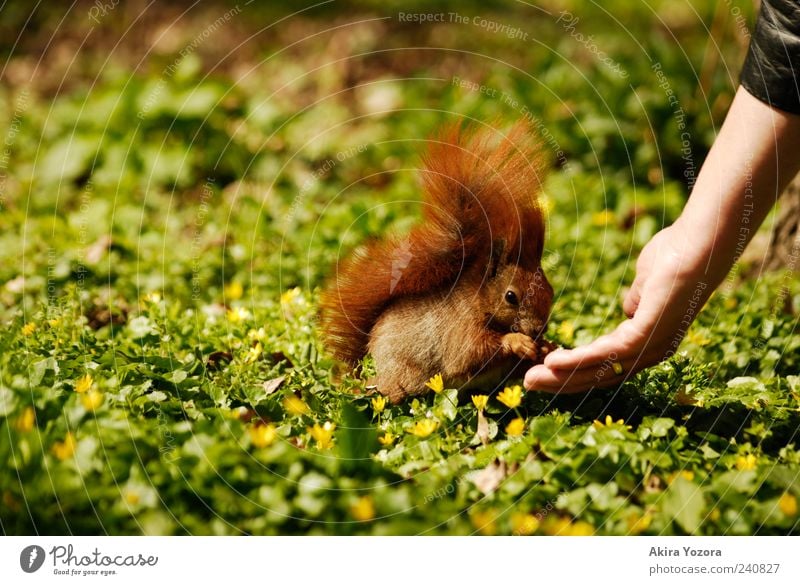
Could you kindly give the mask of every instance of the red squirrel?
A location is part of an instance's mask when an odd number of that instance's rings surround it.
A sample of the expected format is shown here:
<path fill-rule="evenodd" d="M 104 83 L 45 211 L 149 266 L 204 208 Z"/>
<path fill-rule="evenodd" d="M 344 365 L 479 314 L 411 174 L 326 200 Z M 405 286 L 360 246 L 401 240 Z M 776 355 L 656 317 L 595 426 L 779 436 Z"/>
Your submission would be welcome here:
<path fill-rule="evenodd" d="M 449 126 L 430 141 L 422 165 L 422 220 L 405 236 L 390 236 L 357 249 L 340 266 L 321 297 L 321 324 L 326 345 L 338 359 L 354 366 L 369 352 L 374 358 L 377 390 L 395 403 L 427 391 L 426 382 L 440 373 L 446 387 L 491 390 L 540 360 L 555 346 L 543 339 L 553 299 L 553 289 L 541 269 L 545 225 L 538 199 L 544 166 L 541 150 L 525 123 L 517 123 L 506 136 L 489 128 Z"/>

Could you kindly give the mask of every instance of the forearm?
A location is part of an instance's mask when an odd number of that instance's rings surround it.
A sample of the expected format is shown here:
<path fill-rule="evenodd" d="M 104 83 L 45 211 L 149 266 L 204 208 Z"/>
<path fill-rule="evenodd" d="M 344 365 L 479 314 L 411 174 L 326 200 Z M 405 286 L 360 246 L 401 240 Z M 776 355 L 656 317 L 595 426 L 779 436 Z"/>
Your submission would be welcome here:
<path fill-rule="evenodd" d="M 687 236 L 687 245 L 696 249 L 698 261 L 713 288 L 720 283 L 761 224 L 782 191 L 800 169 L 800 116 L 772 108 L 754 97 L 740 87 L 712 148 L 701 169 L 686 207 L 676 223 Z"/>

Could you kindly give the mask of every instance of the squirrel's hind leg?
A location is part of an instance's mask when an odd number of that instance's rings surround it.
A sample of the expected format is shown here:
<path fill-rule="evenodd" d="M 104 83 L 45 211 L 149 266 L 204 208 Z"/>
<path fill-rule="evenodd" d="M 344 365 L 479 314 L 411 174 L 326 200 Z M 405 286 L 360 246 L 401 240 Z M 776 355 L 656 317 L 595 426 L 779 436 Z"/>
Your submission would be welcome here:
<path fill-rule="evenodd" d="M 441 357 L 437 353 L 437 338 L 439 334 L 431 317 L 424 303 L 409 300 L 400 302 L 387 309 L 381 316 L 371 330 L 368 349 L 373 358 L 376 371 L 375 381 L 379 392 L 396 404 L 411 396 L 423 394 L 429 390 L 425 385 L 432 375 L 441 371 Z"/>
<path fill-rule="evenodd" d="M 394 405 L 410 396 L 422 394 L 427 390 L 425 384 L 430 376 L 426 375 L 428 370 L 412 356 L 403 354 L 395 337 L 375 335 L 371 341 L 369 348 L 374 361 L 376 373 L 375 377 L 370 380 L 370 384 L 376 385 L 379 392 L 390 400 Z"/>
<path fill-rule="evenodd" d="M 376 376 L 369 381 L 377 386 L 377 390 L 394 404 L 398 404 L 408 397 L 421 394 L 426 391 L 425 383 L 428 379 L 423 371 L 413 364 L 392 362 L 386 363 L 380 363 L 376 358 Z"/>

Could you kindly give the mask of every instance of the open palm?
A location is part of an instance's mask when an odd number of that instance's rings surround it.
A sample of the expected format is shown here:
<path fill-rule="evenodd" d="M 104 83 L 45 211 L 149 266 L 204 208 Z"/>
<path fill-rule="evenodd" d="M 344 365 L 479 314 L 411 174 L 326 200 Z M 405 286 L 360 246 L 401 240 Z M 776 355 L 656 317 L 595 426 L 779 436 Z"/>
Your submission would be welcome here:
<path fill-rule="evenodd" d="M 624 298 L 623 307 L 629 319 L 620 324 L 614 331 L 597 339 L 588 345 L 570 350 L 558 350 L 547 356 L 542 365 L 538 365 L 528 371 L 525 377 L 526 389 L 570 393 L 618 383 L 633 373 L 657 363 L 674 353 L 692 321 L 710 295 L 717 282 L 709 282 L 705 270 L 705 260 L 681 228 L 675 224 L 659 232 L 643 249 L 637 262 L 635 280 Z"/>

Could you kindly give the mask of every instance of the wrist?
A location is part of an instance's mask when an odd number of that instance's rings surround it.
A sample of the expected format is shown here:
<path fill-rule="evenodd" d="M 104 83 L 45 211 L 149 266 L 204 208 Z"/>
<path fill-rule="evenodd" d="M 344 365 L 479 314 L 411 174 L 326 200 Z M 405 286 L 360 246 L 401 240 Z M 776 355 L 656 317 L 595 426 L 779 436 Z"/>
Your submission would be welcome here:
<path fill-rule="evenodd" d="M 713 288 L 723 281 L 741 252 L 749 239 L 746 234 L 744 240 L 737 246 L 737 231 L 728 229 L 732 225 L 738 225 L 734 222 L 726 222 L 719 218 L 703 218 L 702 214 L 694 213 L 687 204 L 686 210 L 673 225 L 674 232 L 670 235 L 676 246 L 682 253 L 682 265 L 686 274 L 698 281 L 704 281 Z"/>
<path fill-rule="evenodd" d="M 714 254 L 715 238 L 709 225 L 704 229 L 696 224 L 695 217 L 685 211 L 668 229 L 670 233 L 670 241 L 682 260 L 682 264 L 689 270 L 694 272 L 704 267 L 710 257 Z"/>

